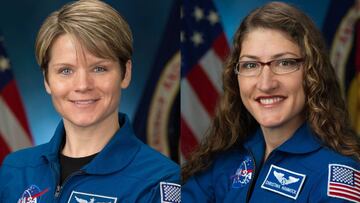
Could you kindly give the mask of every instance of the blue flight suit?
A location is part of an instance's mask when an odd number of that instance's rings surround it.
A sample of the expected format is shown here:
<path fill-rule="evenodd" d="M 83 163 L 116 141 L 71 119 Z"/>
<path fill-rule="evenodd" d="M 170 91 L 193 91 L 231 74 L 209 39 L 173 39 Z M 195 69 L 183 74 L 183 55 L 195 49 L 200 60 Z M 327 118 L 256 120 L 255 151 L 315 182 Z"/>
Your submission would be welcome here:
<path fill-rule="evenodd" d="M 305 122 L 294 134 L 294 135 L 272 152 L 263 164 L 265 144 L 262 132 L 260 129 L 244 143 L 243 149 L 233 149 L 218 155 L 212 165 L 207 170 L 198 173 L 189 179 L 182 187 L 182 202 L 188 203 L 199 202 L 204 203 L 211 202 L 224 203 L 229 202 L 246 203 L 244 202 L 257 203 L 285 203 L 289 202 L 316 203 L 360 202 L 360 184 L 355 186 L 354 177 L 355 173 L 360 179 L 360 163 L 348 157 L 343 156 L 324 146 L 312 133 L 308 125 Z M 345 181 L 344 183 L 354 185 L 350 189 L 351 198 L 342 192 L 340 187 L 340 193 L 328 196 L 328 186 L 329 182 L 337 184 L 341 181 Z"/>
<path fill-rule="evenodd" d="M 149 147 L 136 138 L 134 134 L 128 117 L 124 114 L 119 113 L 119 122 L 121 127 L 105 147 L 90 163 L 86 165 L 80 170 L 70 175 L 64 182 L 62 187 L 57 186 L 60 178 L 59 152 L 65 133 L 63 122 L 60 122 L 53 137 L 50 142 L 33 148 L 26 149 L 10 154 L 4 161 L 0 169 L 0 202 L 3 203 L 51 203 L 58 202 L 65 203 L 83 202 L 96 203 L 100 202 L 115 203 L 142 202 L 146 203 L 153 202 L 160 202 L 160 182 L 180 183 L 180 170 L 179 166 L 159 153 Z"/>

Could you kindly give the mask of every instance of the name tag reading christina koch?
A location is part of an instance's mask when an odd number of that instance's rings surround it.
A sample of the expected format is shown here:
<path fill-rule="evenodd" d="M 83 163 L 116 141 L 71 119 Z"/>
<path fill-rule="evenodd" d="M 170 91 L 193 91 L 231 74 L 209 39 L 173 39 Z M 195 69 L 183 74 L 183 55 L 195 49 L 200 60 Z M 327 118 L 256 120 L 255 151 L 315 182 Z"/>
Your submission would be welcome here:
<path fill-rule="evenodd" d="M 272 164 L 265 179 L 263 183 L 262 184 L 261 188 L 277 193 L 282 195 L 296 200 L 303 185 L 306 175 L 302 174 L 286 169 L 273 165 Z"/>
<path fill-rule="evenodd" d="M 81 192 L 73 191 L 68 201 L 68 203 L 101 203 L 105 202 L 108 203 L 117 203 L 117 199 L 116 197 L 102 196 L 104 195 L 85 193 Z"/>

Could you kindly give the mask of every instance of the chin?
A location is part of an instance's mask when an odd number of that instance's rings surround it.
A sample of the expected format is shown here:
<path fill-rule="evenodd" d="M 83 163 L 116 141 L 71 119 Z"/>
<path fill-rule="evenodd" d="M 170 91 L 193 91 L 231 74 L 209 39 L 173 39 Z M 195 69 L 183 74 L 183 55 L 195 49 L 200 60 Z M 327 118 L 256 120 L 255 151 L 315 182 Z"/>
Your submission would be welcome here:
<path fill-rule="evenodd" d="M 72 121 L 74 120 L 69 120 L 70 122 L 71 123 L 76 126 L 81 127 L 85 127 L 92 126 L 95 122 L 96 121 L 90 120 L 78 120 Z"/>
<path fill-rule="evenodd" d="M 266 120 L 262 120 L 257 122 L 261 125 L 260 126 L 267 128 L 275 128 L 279 127 L 284 123 L 280 121 L 276 121 L 273 119 L 270 119 Z"/>
<path fill-rule="evenodd" d="M 92 125 L 96 123 L 96 119 L 95 116 L 86 116 L 85 115 L 81 116 L 74 117 L 74 116 L 67 117 L 63 117 L 65 120 L 75 126 L 82 127 L 87 127 Z"/>

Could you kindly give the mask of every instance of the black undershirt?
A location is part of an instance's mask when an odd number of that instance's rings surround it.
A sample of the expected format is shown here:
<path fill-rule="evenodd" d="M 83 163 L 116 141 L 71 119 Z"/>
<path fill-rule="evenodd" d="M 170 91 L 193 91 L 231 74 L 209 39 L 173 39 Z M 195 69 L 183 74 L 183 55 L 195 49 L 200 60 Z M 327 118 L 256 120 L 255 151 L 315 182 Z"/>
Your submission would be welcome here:
<path fill-rule="evenodd" d="M 76 171 L 80 170 L 81 168 L 93 160 L 93 159 L 98 153 L 89 156 L 77 158 L 68 157 L 60 153 L 60 169 L 61 173 L 60 180 L 60 185 L 62 185 L 66 178 L 70 175 Z"/>

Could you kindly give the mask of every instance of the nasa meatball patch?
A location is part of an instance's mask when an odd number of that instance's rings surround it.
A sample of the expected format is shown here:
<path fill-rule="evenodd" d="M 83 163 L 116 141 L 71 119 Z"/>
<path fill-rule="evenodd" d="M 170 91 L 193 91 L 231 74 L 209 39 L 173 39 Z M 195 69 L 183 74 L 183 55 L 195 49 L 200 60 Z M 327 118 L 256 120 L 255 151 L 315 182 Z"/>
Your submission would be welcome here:
<path fill-rule="evenodd" d="M 112 197 L 95 194 L 86 193 L 74 191 L 72 191 L 71 195 L 67 203 L 105 203 L 115 203 L 117 202 L 117 198 L 116 197 Z"/>
<path fill-rule="evenodd" d="M 245 186 L 250 183 L 250 182 L 253 177 L 254 167 L 255 167 L 253 159 L 249 156 L 246 156 L 233 176 L 231 177 L 232 181 L 232 188 L 241 188 Z"/>
<path fill-rule="evenodd" d="M 25 190 L 21 196 L 18 201 L 18 203 L 40 203 L 41 197 L 43 195 L 47 192 L 48 192 L 48 189 L 41 190 L 38 186 L 34 185 L 31 185 Z"/>
<path fill-rule="evenodd" d="M 298 196 L 304 182 L 306 175 L 298 173 L 273 165 L 272 164 L 265 179 L 261 187 L 262 188 L 282 195 L 293 199 L 297 199 Z"/>

